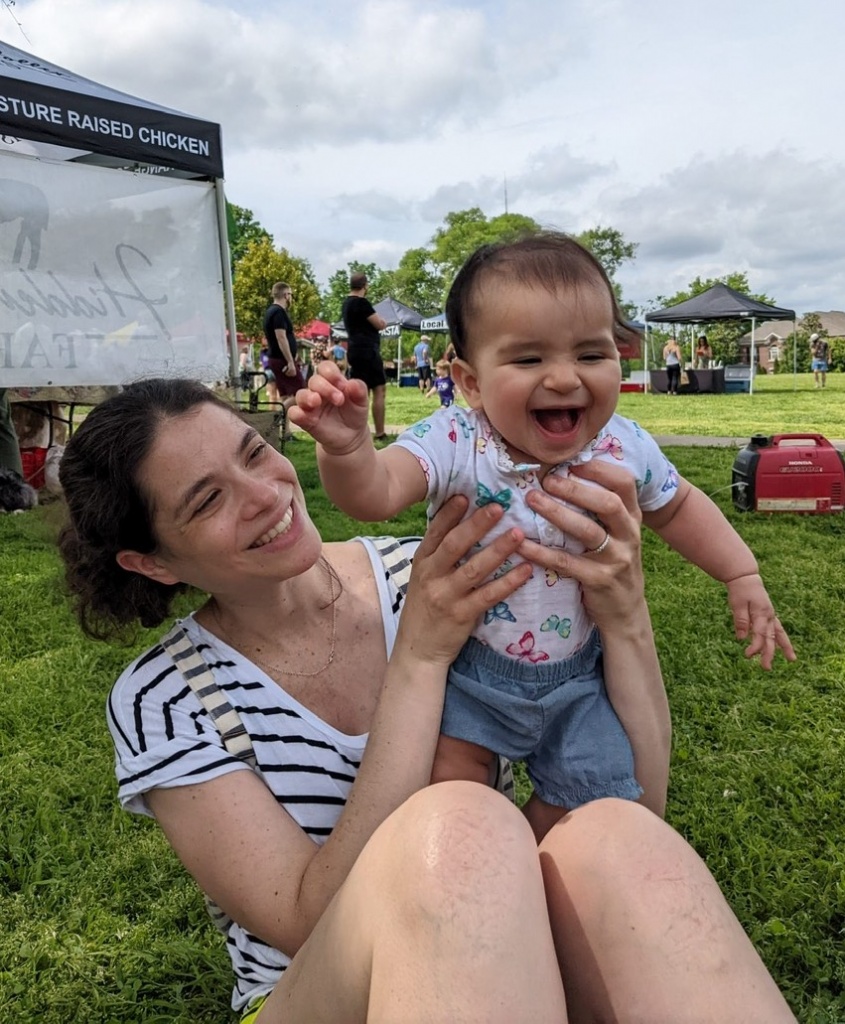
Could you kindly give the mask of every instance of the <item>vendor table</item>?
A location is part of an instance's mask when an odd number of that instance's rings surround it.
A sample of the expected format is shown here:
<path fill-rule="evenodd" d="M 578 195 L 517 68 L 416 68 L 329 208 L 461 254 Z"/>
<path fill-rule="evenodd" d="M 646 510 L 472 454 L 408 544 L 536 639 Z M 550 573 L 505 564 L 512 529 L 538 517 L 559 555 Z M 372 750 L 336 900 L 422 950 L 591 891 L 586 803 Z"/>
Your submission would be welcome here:
<path fill-rule="evenodd" d="M 697 370 L 689 369 L 682 371 L 681 384 L 679 388 L 679 394 L 716 393 L 725 393 L 725 372 L 724 367 L 708 370 Z M 663 370 L 650 370 L 650 377 L 651 391 L 658 393 L 667 393 L 667 372 Z M 686 375 L 687 383 L 683 382 Z"/>

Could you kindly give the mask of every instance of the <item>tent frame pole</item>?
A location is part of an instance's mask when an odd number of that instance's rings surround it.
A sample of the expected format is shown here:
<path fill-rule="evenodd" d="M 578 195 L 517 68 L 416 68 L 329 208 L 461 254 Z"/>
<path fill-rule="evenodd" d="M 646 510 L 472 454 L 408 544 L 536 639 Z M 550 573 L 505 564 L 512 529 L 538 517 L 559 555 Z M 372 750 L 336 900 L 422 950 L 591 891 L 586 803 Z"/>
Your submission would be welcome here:
<path fill-rule="evenodd" d="M 755 360 L 755 342 L 756 320 L 752 315 L 751 349 L 750 347 L 750 375 L 749 394 L 754 394 Z"/>
<path fill-rule="evenodd" d="M 236 400 L 241 401 L 239 364 L 237 348 L 237 337 L 230 256 L 228 237 L 226 203 L 223 186 L 223 179 L 215 178 L 214 186 L 217 208 L 218 229 L 225 311 L 229 335 L 230 376 L 236 384 Z"/>
<path fill-rule="evenodd" d="M 793 390 L 797 391 L 797 316 L 793 320 Z"/>

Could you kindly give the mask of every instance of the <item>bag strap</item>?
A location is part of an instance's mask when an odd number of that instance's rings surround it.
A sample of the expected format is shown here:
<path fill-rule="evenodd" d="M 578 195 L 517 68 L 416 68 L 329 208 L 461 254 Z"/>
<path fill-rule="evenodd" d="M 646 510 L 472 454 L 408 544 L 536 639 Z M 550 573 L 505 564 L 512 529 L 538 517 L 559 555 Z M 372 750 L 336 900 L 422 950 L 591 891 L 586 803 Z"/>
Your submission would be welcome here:
<path fill-rule="evenodd" d="M 400 540 L 392 537 L 372 537 L 368 538 L 380 556 L 387 575 L 403 598 L 406 596 L 411 574 L 412 565 L 410 560 L 406 556 Z M 407 540 L 420 540 L 423 538 L 403 538 Z"/>
<path fill-rule="evenodd" d="M 236 709 L 232 707 L 216 682 L 212 671 L 181 625 L 177 622 L 159 642 L 173 660 L 175 666 L 203 706 L 220 735 L 227 751 L 246 763 L 252 768 L 257 766 L 251 739 Z M 219 931 L 228 936 L 233 919 L 203 892 L 203 897 L 206 909 L 214 925 Z"/>
<path fill-rule="evenodd" d="M 218 685 L 210 668 L 181 625 L 177 623 L 160 641 L 189 686 L 203 706 L 220 735 L 227 751 L 254 768 L 257 764 L 251 739 L 236 709 L 232 707 L 225 695 Z"/>

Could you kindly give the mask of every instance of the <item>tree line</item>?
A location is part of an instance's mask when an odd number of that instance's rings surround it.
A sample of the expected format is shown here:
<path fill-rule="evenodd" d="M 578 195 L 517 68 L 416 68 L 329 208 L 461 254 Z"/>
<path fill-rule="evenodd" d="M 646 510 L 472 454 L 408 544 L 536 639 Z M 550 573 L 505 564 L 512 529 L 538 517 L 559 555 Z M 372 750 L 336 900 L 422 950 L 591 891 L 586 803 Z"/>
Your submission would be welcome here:
<path fill-rule="evenodd" d="M 317 318 L 333 324 L 339 320 L 351 273 L 364 272 L 369 280 L 368 298 L 375 304 L 390 295 L 427 318 L 442 312 L 453 278 L 467 257 L 481 245 L 513 239 L 541 230 L 541 224 L 526 215 L 507 213 L 489 218 L 478 207 L 448 213 L 426 246 L 408 249 L 395 269 L 386 269 L 372 263 L 353 261 L 335 271 L 321 290 L 309 261 L 276 244 L 270 233 L 257 222 L 251 210 L 227 203 L 229 242 L 237 329 L 249 337 L 261 337 L 263 318 L 274 282 L 282 280 L 290 284 L 294 295 L 290 311 L 296 329 Z M 637 309 L 626 301 L 615 275 L 623 264 L 635 259 L 638 246 L 612 227 L 598 226 L 574 236 L 598 258 L 608 274 L 624 313 L 635 320 Z M 670 296 L 657 296 L 646 305 L 651 311 L 688 300 L 720 282 L 761 302 L 777 304 L 771 296 L 752 292 L 745 272 L 734 272 L 715 278 L 696 277 L 686 288 Z M 748 330 L 748 322 L 724 322 L 707 326 L 706 333 L 716 360 L 728 364 L 739 362 L 740 340 Z M 809 335 L 814 331 L 826 334 L 810 313 L 797 333 L 798 369 L 803 372 L 809 369 Z M 650 330 L 652 362 L 659 363 L 663 345 L 670 335 L 670 328 L 656 325 Z M 845 369 L 845 341 L 832 340 L 832 368 Z M 792 372 L 792 337 L 777 370 Z M 686 328 L 681 339 L 690 358 L 695 343 L 693 333 Z M 447 339 L 434 339 L 434 355 L 439 355 Z M 389 342 L 384 353 L 389 359 L 395 352 L 395 342 Z M 644 365 L 645 359 L 629 364 L 632 369 Z"/>

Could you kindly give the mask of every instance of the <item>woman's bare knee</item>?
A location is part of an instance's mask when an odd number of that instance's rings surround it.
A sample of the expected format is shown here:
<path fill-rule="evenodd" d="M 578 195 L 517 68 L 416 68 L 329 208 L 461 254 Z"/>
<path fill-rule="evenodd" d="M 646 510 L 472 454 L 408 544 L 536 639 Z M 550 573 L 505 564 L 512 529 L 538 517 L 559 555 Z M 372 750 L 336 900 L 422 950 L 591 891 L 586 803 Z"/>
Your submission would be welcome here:
<path fill-rule="evenodd" d="M 479 878 L 486 878 L 488 887 L 493 877 L 537 866 L 536 850 L 530 829 L 512 804 L 489 787 L 470 782 L 453 781 L 426 788 L 414 795 L 378 829 L 371 842 L 372 854 L 384 862 L 380 869 L 395 872 L 397 882 L 403 889 L 418 887 L 428 900 L 434 894 L 449 891 L 454 899 L 455 888 L 467 885 L 477 886 Z"/>

